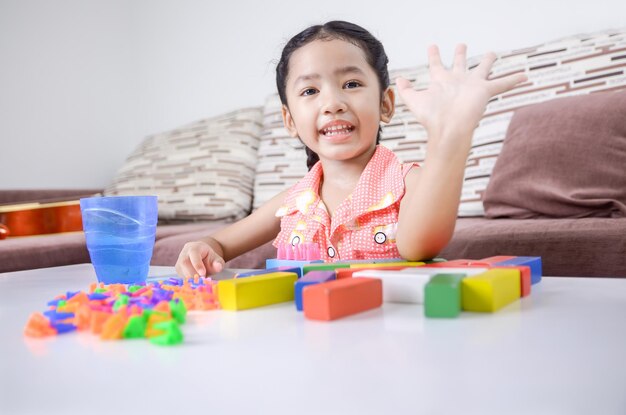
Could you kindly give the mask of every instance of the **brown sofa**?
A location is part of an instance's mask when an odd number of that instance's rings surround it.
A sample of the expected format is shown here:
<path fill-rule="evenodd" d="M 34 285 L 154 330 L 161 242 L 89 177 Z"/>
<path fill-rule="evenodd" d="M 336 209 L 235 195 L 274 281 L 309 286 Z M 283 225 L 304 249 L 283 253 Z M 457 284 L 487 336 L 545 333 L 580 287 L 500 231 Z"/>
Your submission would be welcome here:
<path fill-rule="evenodd" d="M 626 218 L 540 219 L 507 219 L 459 218 L 453 238 L 439 256 L 449 259 L 467 258 L 476 259 L 496 255 L 542 256 L 545 275 L 558 276 L 605 277 L 626 277 Z M 0 273 L 20 270 L 90 262 L 82 232 L 11 238 L 0 240 Z M 197 239 L 227 225 L 223 222 L 196 222 L 181 224 L 163 224 L 158 226 L 152 264 L 173 266 L 184 243 Z M 100 190 L 0 190 L 0 204 L 4 204 L 95 193 Z M 235 268 L 262 268 L 266 258 L 275 257 L 275 250 L 271 244 L 266 244 L 229 262 L 228 266 Z"/>

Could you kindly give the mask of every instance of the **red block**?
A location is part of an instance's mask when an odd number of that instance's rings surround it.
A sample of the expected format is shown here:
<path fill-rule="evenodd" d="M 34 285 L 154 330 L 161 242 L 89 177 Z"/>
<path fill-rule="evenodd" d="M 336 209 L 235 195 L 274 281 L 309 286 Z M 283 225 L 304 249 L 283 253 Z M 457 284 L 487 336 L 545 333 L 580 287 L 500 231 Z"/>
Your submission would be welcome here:
<path fill-rule="evenodd" d="M 304 315 L 307 319 L 329 321 L 347 316 L 382 306 L 382 280 L 374 278 L 344 278 L 329 282 L 307 286 L 303 290 Z"/>
<path fill-rule="evenodd" d="M 478 261 L 482 262 L 491 263 L 496 263 L 506 261 L 515 258 L 515 256 L 491 256 L 493 257 L 484 258 Z"/>

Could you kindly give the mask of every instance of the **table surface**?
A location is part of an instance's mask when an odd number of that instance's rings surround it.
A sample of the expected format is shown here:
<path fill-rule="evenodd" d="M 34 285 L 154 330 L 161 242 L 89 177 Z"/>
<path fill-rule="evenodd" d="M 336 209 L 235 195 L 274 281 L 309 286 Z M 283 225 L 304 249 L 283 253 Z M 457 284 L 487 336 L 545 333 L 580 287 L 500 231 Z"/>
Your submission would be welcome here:
<path fill-rule="evenodd" d="M 531 295 L 493 314 L 463 313 L 458 319 L 425 319 L 421 305 L 385 303 L 384 307 L 328 323 L 309 321 L 289 303 L 238 312 L 220 311 L 190 312 L 183 328 L 185 343 L 175 347 L 159 347 L 144 340 L 102 341 L 89 333 L 74 333 L 43 339 L 25 338 L 22 333 L 29 314 L 35 311 L 43 311 L 48 300 L 66 291 L 86 290 L 96 277 L 90 263 L 63 267 L 0 274 L 0 414 L 126 414 L 176 414 L 191 410 L 213 413 L 331 413 L 526 414 L 626 414 L 626 279 L 546 278 L 534 287 Z M 173 267 L 151 267 L 151 277 L 173 275 Z"/>

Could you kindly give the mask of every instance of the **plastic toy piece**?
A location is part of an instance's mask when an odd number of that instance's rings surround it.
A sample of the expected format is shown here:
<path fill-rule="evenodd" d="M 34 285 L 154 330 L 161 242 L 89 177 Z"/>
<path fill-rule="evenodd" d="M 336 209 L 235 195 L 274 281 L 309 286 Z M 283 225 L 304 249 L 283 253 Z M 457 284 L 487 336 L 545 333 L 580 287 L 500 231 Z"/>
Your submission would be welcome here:
<path fill-rule="evenodd" d="M 296 281 L 295 286 L 295 304 L 298 311 L 303 311 L 303 303 L 302 292 L 305 287 L 310 285 L 322 283 L 337 279 L 334 271 L 310 271 L 303 277 Z"/>
<path fill-rule="evenodd" d="M 531 270 L 529 266 L 516 266 L 502 265 L 498 265 L 494 267 L 494 269 L 503 268 L 517 269 L 520 273 L 520 281 L 521 297 L 525 297 L 530 295 L 532 283 L 531 282 Z"/>
<path fill-rule="evenodd" d="M 431 278 L 431 274 L 427 272 L 425 273 L 420 272 L 419 268 L 412 269 L 413 272 L 390 271 L 384 268 L 380 269 L 364 270 L 353 274 L 353 278 L 360 278 L 364 277 L 381 279 L 383 288 L 383 302 L 409 303 L 422 304 L 424 300 L 424 288 Z"/>
<path fill-rule="evenodd" d="M 410 267 L 416 267 L 425 265 L 425 262 L 403 261 L 395 261 L 393 262 L 371 263 L 360 263 L 350 264 L 350 268 L 369 268 L 371 269 L 376 268 L 399 267 L 409 268 Z"/>
<path fill-rule="evenodd" d="M 126 326 L 126 319 L 124 315 L 120 313 L 121 314 L 115 314 L 111 316 L 106 321 L 102 327 L 102 331 L 99 337 L 103 340 L 115 340 L 123 338 L 124 327 Z"/>
<path fill-rule="evenodd" d="M 432 318 L 455 318 L 460 314 L 462 307 L 462 288 L 461 281 L 465 278 L 465 274 L 435 274 L 426 285 L 424 291 L 425 300 L 424 305 L 425 316 Z"/>
<path fill-rule="evenodd" d="M 147 323 L 145 333 L 145 337 L 151 338 L 157 336 L 162 335 L 164 331 L 156 327 L 161 323 L 166 322 L 172 320 L 171 315 L 164 313 L 156 311 L 149 310 L 145 310 L 144 314 L 147 318 Z"/>
<path fill-rule="evenodd" d="M 43 314 L 39 313 L 32 313 L 29 318 L 24 331 L 24 334 L 30 337 L 43 337 L 47 336 L 56 335 L 57 331 L 52 327 L 49 321 Z"/>
<path fill-rule="evenodd" d="M 494 312 L 508 304 L 520 298 L 521 291 L 520 284 L 520 271 L 515 269 L 498 268 L 486 271 L 485 273 L 468 277 L 462 280 L 462 308 L 467 311 L 484 312 Z"/>
<path fill-rule="evenodd" d="M 317 284 L 305 287 L 303 291 L 304 311 L 305 317 L 313 320 L 330 321 L 379 307 L 382 305 L 382 280 L 373 278 L 346 278 L 325 283 Z"/>
<path fill-rule="evenodd" d="M 511 266 L 529 266 L 531 271 L 531 283 L 535 284 L 540 282 L 542 277 L 542 264 L 541 257 L 523 257 L 519 256 L 505 261 L 495 263 L 494 266 L 500 266 L 504 265 Z"/>
<path fill-rule="evenodd" d="M 169 305 L 170 312 L 175 321 L 179 324 L 185 324 L 186 318 L 187 310 L 183 301 L 170 300 Z"/>
<path fill-rule="evenodd" d="M 154 344 L 161 345 L 175 345 L 183 342 L 183 334 L 178 324 L 173 320 L 169 320 L 171 321 L 162 322 L 156 325 L 155 324 L 155 329 L 159 330 L 163 332 L 163 334 L 150 338 L 150 342 Z"/>
<path fill-rule="evenodd" d="M 368 270 L 373 269 L 381 269 L 379 268 L 341 268 L 335 270 L 336 275 L 336 279 L 352 278 L 354 273 Z M 391 266 L 389 267 L 384 267 L 384 271 L 396 271 L 405 269 L 407 267 L 401 266 Z"/>
<path fill-rule="evenodd" d="M 338 262 L 334 263 L 310 264 L 303 266 L 303 277 L 309 272 L 314 271 L 334 271 L 338 269 L 345 268 L 350 268 L 352 264 L 345 263 L 341 263 Z"/>
<path fill-rule="evenodd" d="M 294 300 L 294 283 L 298 279 L 296 273 L 277 272 L 279 273 L 274 273 L 235 279 L 224 280 L 218 281 L 218 296 L 221 307 L 225 310 L 241 310 L 264 306 Z"/>
<path fill-rule="evenodd" d="M 124 329 L 122 334 L 124 338 L 141 338 L 145 337 L 145 332 L 147 325 L 147 316 L 143 315 L 134 315 L 129 318 L 127 323 Z"/>
<path fill-rule="evenodd" d="M 51 326 L 56 330 L 57 334 L 62 334 L 74 331 L 77 329 L 77 326 L 73 324 L 69 323 L 51 323 Z"/>
<path fill-rule="evenodd" d="M 300 279 L 302 275 L 302 268 L 298 266 L 283 266 L 279 267 L 267 269 L 263 269 L 255 270 L 250 272 L 242 273 L 237 274 L 235 278 L 239 278 L 252 276 L 272 273 L 279 272 L 293 272 L 297 274 Z"/>

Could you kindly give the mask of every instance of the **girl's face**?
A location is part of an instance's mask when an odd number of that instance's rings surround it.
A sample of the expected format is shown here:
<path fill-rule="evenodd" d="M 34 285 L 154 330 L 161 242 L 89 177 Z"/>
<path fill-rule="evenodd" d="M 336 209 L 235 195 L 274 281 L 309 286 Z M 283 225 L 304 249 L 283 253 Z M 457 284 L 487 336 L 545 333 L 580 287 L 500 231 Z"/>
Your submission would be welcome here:
<path fill-rule="evenodd" d="M 285 126 L 293 137 L 300 137 L 304 144 L 319 155 L 320 160 L 350 160 L 369 153 L 374 151 L 380 121 L 389 122 L 394 112 L 394 93 L 389 87 L 382 96 L 378 80 L 375 72 L 367 62 L 363 50 L 351 43 L 336 39 L 331 41 L 316 40 L 296 50 L 290 58 L 286 90 L 288 108 L 284 105 L 282 112 Z"/>

